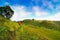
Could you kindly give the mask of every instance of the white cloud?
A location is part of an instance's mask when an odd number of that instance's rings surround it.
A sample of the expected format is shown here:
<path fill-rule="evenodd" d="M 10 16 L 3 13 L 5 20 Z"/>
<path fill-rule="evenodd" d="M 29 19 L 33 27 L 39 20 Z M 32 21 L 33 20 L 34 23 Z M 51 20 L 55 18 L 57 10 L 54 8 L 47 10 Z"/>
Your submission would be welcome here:
<path fill-rule="evenodd" d="M 33 9 L 32 9 L 32 12 L 29 12 L 25 10 L 27 9 L 25 6 L 19 6 L 19 5 L 11 6 L 11 7 L 14 10 L 14 14 L 13 17 L 11 18 L 11 20 L 15 20 L 15 21 L 24 20 L 24 19 L 32 19 L 35 14 L 35 17 L 34 17 L 35 19 L 40 19 L 40 20 L 55 20 L 55 21 L 58 20 L 59 21 L 60 20 L 60 12 L 57 13 L 53 15 L 49 15 L 49 13 L 47 11 L 45 11 L 43 9 L 41 10 L 40 7 L 37 6 L 34 6 L 32 7 Z M 34 12 L 34 15 L 33 15 L 33 12 Z M 33 16 L 32 15 L 33 15 Z M 44 17 L 43 17 L 44 16 Z"/>
<path fill-rule="evenodd" d="M 48 16 L 43 18 L 41 17 L 36 18 L 34 19 L 41 20 L 39 19 L 43 20 L 47 20 L 56 21 L 60 21 L 60 12 L 58 13 L 54 14 L 56 15 Z"/>
<path fill-rule="evenodd" d="M 26 9 L 26 7 L 22 6 L 18 6 L 14 5 L 16 6 L 11 6 L 14 11 L 14 14 L 12 18 L 10 19 L 12 20 L 19 21 L 17 20 L 22 20 L 30 16 L 31 16 L 32 13 L 31 12 L 27 12 Z"/>
<path fill-rule="evenodd" d="M 36 11 L 35 14 L 37 17 L 43 16 L 47 16 L 49 14 L 46 12 Z"/>
<path fill-rule="evenodd" d="M 45 16 L 47 16 L 49 13 L 41 9 L 39 8 L 41 7 L 35 6 L 34 5 L 33 10 L 34 12 L 36 17 Z"/>
<path fill-rule="evenodd" d="M 58 14 L 57 12 L 54 16 L 50 17 L 54 20 L 60 20 L 60 12 Z"/>

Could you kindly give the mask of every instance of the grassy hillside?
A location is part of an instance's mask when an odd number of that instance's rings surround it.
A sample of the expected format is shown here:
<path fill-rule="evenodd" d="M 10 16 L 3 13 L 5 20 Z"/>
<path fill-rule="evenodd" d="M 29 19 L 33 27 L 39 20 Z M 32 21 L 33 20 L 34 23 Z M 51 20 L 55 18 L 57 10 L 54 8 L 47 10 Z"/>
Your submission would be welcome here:
<path fill-rule="evenodd" d="M 28 25 L 22 24 L 21 27 L 20 32 L 20 36 L 21 40 L 60 40 L 60 32 L 58 31 L 53 30 L 45 28 L 46 27 L 42 27 L 38 28 L 40 27 L 37 28 L 37 26 L 35 27 L 32 25 Z"/>
<path fill-rule="evenodd" d="M 14 22 L 10 20 L 0 16 L 0 40 L 60 40 L 60 24 L 59 26 L 60 22 L 54 21 L 49 21 L 43 20 L 45 21 L 38 20 L 40 21 L 34 20 L 24 20 L 20 26 L 17 22 Z"/>
<path fill-rule="evenodd" d="M 36 28 L 36 26 L 40 27 L 44 27 L 50 29 L 52 29 L 60 31 L 60 22 L 58 21 L 51 21 L 45 20 L 41 21 L 43 20 L 37 20 L 39 21 L 35 20 L 34 21 L 32 20 L 24 20 L 23 23 L 27 25 L 34 25 Z"/>
<path fill-rule="evenodd" d="M 20 27 L 17 22 L 12 22 L 12 21 L 1 16 L 0 17 L 0 40 L 13 40 L 13 39 L 15 35 L 14 34 L 18 29 Z"/>

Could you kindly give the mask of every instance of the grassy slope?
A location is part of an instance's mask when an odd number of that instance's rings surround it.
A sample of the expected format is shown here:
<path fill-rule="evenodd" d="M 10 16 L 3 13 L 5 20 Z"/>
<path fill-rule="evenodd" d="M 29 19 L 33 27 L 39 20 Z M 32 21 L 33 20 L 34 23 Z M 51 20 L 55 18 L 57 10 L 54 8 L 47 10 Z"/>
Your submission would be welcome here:
<path fill-rule="evenodd" d="M 22 23 L 22 25 L 20 25 L 21 26 L 20 33 L 18 35 L 20 34 L 20 38 L 21 40 L 60 40 L 60 30 L 59 30 L 59 26 L 58 23 L 55 23 L 55 22 L 49 22 L 48 20 L 47 22 L 42 22 L 40 23 L 41 22 L 35 21 L 34 23 L 33 21 L 29 20 L 28 21 L 25 21 Z M 39 26 L 39 25 L 41 25 Z M 55 29 L 55 28 L 57 28 Z M 43 24 L 43 25 L 42 25 Z M 57 25 L 58 25 L 58 26 Z M 47 26 L 47 27 L 46 27 Z M 55 27 L 54 27 L 55 26 Z M 56 30 L 57 29 L 57 30 Z"/>
<path fill-rule="evenodd" d="M 17 22 L 12 22 L 12 21 L 1 16 L 0 17 L 0 40 L 8 40 L 10 36 L 12 37 L 10 34 L 10 32 L 14 33 L 14 31 L 18 30 L 19 26 L 20 27 Z M 9 32 L 8 33 L 8 31 L 9 31 Z"/>
<path fill-rule="evenodd" d="M 22 24 L 21 27 L 20 32 L 20 36 L 21 40 L 60 40 L 60 32 L 58 31 L 53 30 L 42 27 L 38 28 L 31 26 L 33 25 L 28 25 Z"/>
<path fill-rule="evenodd" d="M 44 27 L 50 29 L 52 29 L 60 31 L 60 23 L 59 25 L 60 22 L 56 21 L 49 21 L 45 20 L 43 21 L 39 20 L 41 21 L 38 21 L 34 20 L 36 21 L 30 20 L 24 20 L 23 23 L 27 25 L 32 25 L 36 27 L 36 26 L 39 27 Z"/>
<path fill-rule="evenodd" d="M 23 23 L 19 26 L 18 23 L 15 22 L 13 22 L 12 21 L 2 17 L 0 17 L 0 40 L 4 40 L 4 39 L 6 40 L 6 39 L 8 39 L 9 35 L 6 33 L 8 29 L 9 30 L 13 32 L 14 30 L 16 30 L 16 39 L 15 40 L 60 40 L 60 30 L 59 30 L 60 28 L 59 27 L 60 27 L 59 22 L 50 22 L 50 21 L 43 21 L 43 22 L 39 22 L 39 21 L 33 21 L 33 20 L 30 20 L 29 21 L 27 20 L 27 21 L 23 21 Z M 18 29 L 18 30 L 17 29 Z M 3 37 L 2 36 L 3 36 Z M 5 37 L 6 36 L 6 37 Z M 2 38 L 1 38 L 2 37 Z"/>

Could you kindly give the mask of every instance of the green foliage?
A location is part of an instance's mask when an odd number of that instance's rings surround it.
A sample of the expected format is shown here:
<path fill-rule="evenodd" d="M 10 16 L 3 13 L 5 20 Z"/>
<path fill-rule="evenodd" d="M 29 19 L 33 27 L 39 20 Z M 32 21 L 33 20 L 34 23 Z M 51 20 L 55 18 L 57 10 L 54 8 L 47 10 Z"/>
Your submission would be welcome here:
<path fill-rule="evenodd" d="M 14 22 L 1 16 L 0 17 L 0 40 L 60 40 L 60 24 L 59 26 L 60 23 L 59 22 L 51 21 L 45 21 L 47 20 L 43 21 L 38 21 L 34 20 L 33 22 L 33 20 L 29 20 L 28 18 L 28 20 L 24 20 L 20 26 L 17 22 Z"/>
<path fill-rule="evenodd" d="M 28 25 L 22 24 L 21 26 L 20 33 L 17 35 L 21 35 L 19 36 L 20 38 L 20 40 L 60 40 L 60 32 L 55 30 L 49 29 L 44 27 L 40 27 L 36 28 L 38 26 L 34 27 L 31 27 L 34 25 L 30 26 L 32 25 Z"/>
<path fill-rule="evenodd" d="M 41 22 L 41 24 L 40 22 L 41 26 L 47 27 L 46 28 L 58 30 L 60 31 L 60 27 L 59 24 L 52 21 L 49 21 L 45 20 Z"/>
<path fill-rule="evenodd" d="M 41 27 L 45 27 L 50 29 L 59 30 L 60 32 L 60 22 L 56 21 L 50 21 L 46 20 L 40 21 L 42 20 L 38 21 L 40 20 L 36 21 L 35 19 L 35 21 L 31 20 L 24 20 L 23 23 L 27 25 L 34 25 L 36 28 L 36 26 Z"/>
<path fill-rule="evenodd" d="M 40 22 L 33 19 L 34 20 L 23 20 L 23 23 L 27 25 L 32 25 L 40 27 Z"/>
<path fill-rule="evenodd" d="M 6 18 L 10 19 L 14 13 L 14 11 L 9 7 L 11 6 L 3 6 L 5 7 L 0 7 L 0 15 Z"/>
<path fill-rule="evenodd" d="M 19 23 L 13 22 L 5 18 L 0 16 L 0 28 L 1 26 L 6 28 L 8 30 L 13 31 L 19 28 L 20 26 L 17 24 Z"/>
<path fill-rule="evenodd" d="M 15 33 L 19 29 L 20 26 L 19 25 L 18 23 L 15 22 L 13 22 L 1 16 L 0 16 L 0 37 L 3 40 L 5 39 L 5 40 L 8 40 L 10 36 L 13 37 L 14 34 L 13 33 Z M 16 34 L 15 34 L 16 35 Z M 11 35 L 12 35 L 12 36 Z"/>

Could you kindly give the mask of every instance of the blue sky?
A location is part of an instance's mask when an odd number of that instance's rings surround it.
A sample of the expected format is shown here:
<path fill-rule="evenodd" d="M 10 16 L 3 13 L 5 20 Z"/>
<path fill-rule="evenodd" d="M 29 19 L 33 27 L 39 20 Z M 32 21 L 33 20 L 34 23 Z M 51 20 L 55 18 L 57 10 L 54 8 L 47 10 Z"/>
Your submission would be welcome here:
<path fill-rule="evenodd" d="M 8 5 L 14 10 L 14 14 L 12 18 L 10 19 L 16 21 L 27 19 L 33 19 L 33 18 L 37 20 L 56 20 L 54 21 L 58 20 L 59 22 L 60 18 L 60 0 L 0 0 L 0 6 L 4 6 Z"/>

